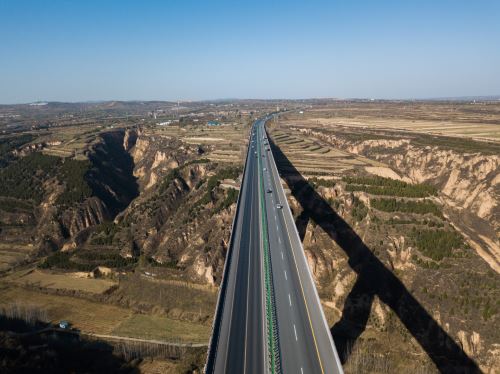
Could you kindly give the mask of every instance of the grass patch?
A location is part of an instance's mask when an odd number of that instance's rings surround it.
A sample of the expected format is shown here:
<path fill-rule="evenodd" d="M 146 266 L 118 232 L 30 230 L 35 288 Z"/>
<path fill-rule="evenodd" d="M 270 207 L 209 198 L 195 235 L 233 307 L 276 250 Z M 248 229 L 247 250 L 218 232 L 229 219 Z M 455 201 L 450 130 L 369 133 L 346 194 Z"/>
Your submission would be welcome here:
<path fill-rule="evenodd" d="M 33 205 L 30 201 L 14 199 L 10 198 L 0 198 L 0 210 L 11 213 L 23 211 L 24 212 L 32 212 L 34 207 L 33 206 Z"/>
<path fill-rule="evenodd" d="M 69 274 L 55 274 L 47 273 L 35 270 L 36 271 L 31 272 L 26 275 L 14 280 L 15 283 L 36 285 L 41 287 L 53 289 L 60 289 L 80 291 L 97 294 L 101 294 L 107 290 L 115 284 L 115 282 L 101 279 L 81 278 L 74 277 Z"/>
<path fill-rule="evenodd" d="M 69 296 L 63 296 L 50 294 L 46 294 L 18 287 L 11 286 L 0 289 L 0 306 L 23 302 L 45 309 L 47 312 L 49 320 L 54 323 L 63 320 L 68 320 L 72 326 L 85 332 L 104 334 L 109 334 L 123 321 L 130 317 L 132 313 L 128 310 L 123 308 Z"/>
<path fill-rule="evenodd" d="M 111 334 L 122 336 L 137 338 L 141 338 L 174 342 L 204 343 L 208 343 L 211 332 L 211 327 L 207 325 L 176 320 L 161 316 L 135 314 L 121 323 L 118 327 L 113 330 Z"/>

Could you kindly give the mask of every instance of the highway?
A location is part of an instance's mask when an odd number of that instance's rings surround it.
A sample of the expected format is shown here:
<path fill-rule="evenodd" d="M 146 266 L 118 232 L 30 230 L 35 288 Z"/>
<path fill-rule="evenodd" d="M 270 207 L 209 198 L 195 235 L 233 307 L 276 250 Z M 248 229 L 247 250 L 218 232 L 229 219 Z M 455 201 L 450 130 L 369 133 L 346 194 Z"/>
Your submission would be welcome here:
<path fill-rule="evenodd" d="M 206 373 L 342 373 L 342 369 L 319 299 L 286 198 L 273 157 L 268 145 L 264 118 L 255 122 L 252 128 L 242 184 L 220 291 L 206 366 Z"/>

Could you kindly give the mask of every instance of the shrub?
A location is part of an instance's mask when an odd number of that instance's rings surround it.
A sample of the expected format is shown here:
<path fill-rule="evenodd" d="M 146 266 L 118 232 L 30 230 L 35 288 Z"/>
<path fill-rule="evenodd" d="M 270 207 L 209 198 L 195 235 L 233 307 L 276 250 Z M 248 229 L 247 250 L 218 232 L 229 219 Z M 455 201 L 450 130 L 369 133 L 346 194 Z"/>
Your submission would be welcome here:
<path fill-rule="evenodd" d="M 45 155 L 40 153 L 34 153 L 10 163 L 7 167 L 0 170 L 0 195 L 25 200 L 31 200 L 38 204 L 43 200 L 45 192 L 43 185 L 45 181 L 51 178 L 55 178 L 64 185 L 64 190 L 58 198 L 56 203 L 70 205 L 82 201 L 91 195 L 92 191 L 85 178 L 90 166 L 90 160 L 82 160 L 64 159 L 54 156 Z"/>
<path fill-rule="evenodd" d="M 395 196 L 404 197 L 425 197 L 437 194 L 437 190 L 435 187 L 425 184 L 412 184 L 388 178 L 378 177 L 344 177 L 343 181 L 347 183 L 346 190 L 351 192 L 356 191 L 363 191 L 375 195 Z"/>
<path fill-rule="evenodd" d="M 226 197 L 221 203 L 216 210 L 216 214 L 217 213 L 229 207 L 233 204 L 237 202 L 239 192 L 235 189 L 230 187 L 227 191 L 227 193 Z"/>
<path fill-rule="evenodd" d="M 416 247 L 426 256 L 436 261 L 440 261 L 445 257 L 451 257 L 454 253 L 454 251 L 462 248 L 466 248 L 463 238 L 459 234 L 454 231 L 425 229 L 419 230 L 414 229 L 411 235 Z"/>
<path fill-rule="evenodd" d="M 432 202 L 427 200 L 421 201 L 408 201 L 393 199 L 373 199 L 371 202 L 372 207 L 378 210 L 388 212 L 401 212 L 408 213 L 425 214 L 429 213 L 434 215 L 438 217 L 442 217 L 441 210 L 437 205 Z"/>
<path fill-rule="evenodd" d="M 353 208 L 351 213 L 354 220 L 358 222 L 359 222 L 367 215 L 368 211 L 368 209 L 364 203 L 356 197 L 353 197 Z"/>

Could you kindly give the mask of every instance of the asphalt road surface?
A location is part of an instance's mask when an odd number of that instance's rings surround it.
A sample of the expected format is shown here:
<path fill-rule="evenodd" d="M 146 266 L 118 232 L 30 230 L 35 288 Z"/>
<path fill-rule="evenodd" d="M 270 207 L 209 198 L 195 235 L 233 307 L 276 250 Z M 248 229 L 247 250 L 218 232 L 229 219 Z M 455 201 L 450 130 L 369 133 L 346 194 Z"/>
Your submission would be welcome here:
<path fill-rule="evenodd" d="M 232 254 L 226 268 L 218 308 L 220 312 L 214 328 L 206 369 L 208 373 L 257 373 L 276 372 L 305 374 L 310 373 L 342 373 L 342 368 L 320 304 L 319 299 L 281 183 L 264 128 L 265 119 L 257 121 L 252 128 L 243 181 L 229 250 Z M 262 262 L 266 252 L 270 254 L 274 309 L 277 322 L 276 328 L 278 360 L 273 368 L 269 356 L 270 349 L 267 337 L 269 326 L 266 322 L 265 269 Z"/>

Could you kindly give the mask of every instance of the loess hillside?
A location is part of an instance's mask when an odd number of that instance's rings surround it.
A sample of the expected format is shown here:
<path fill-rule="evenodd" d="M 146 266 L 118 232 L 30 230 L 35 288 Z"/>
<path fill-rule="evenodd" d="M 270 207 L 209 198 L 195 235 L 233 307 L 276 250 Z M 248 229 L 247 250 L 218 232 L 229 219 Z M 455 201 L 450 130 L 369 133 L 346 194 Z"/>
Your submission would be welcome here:
<path fill-rule="evenodd" d="M 338 348 L 347 372 L 406 372 L 414 370 L 457 372 L 463 369 L 463 353 L 479 364 L 481 370 L 492 373 L 499 364 L 498 345 L 500 337 L 492 326 L 498 325 L 500 292 L 498 227 L 499 217 L 499 145 L 494 142 L 481 142 L 461 137 L 449 138 L 426 134 L 426 130 L 391 128 L 394 120 L 408 122 L 405 116 L 414 115 L 420 108 L 407 108 L 404 116 L 389 104 L 378 107 L 370 103 L 365 106 L 347 104 L 338 109 L 324 108 L 285 114 L 269 126 L 275 155 L 284 185 L 290 191 L 289 199 L 320 294 Z M 362 119 L 360 113 L 383 116 L 382 110 L 388 110 L 386 127 L 380 128 Z M 350 125 L 346 115 L 349 108 L 356 124 Z M 442 114 L 438 111 L 427 114 L 428 120 L 434 115 L 439 118 Z"/>
<path fill-rule="evenodd" d="M 35 370 L 46 362 L 60 363 L 72 371 L 71 360 L 75 352 L 99 352 L 103 361 L 97 369 L 130 372 L 198 372 L 202 370 L 240 186 L 250 124 L 263 114 L 289 108 L 267 124 L 273 151 L 330 327 L 347 373 L 444 372 L 478 372 L 494 373 L 500 365 L 498 328 L 500 301 L 500 185 L 499 104 L 494 102 L 410 102 L 313 100 L 281 102 L 249 100 L 195 103 L 137 102 L 111 102 L 76 104 L 53 103 L 37 106 L 0 106 L 0 320 L 0 348 L 14 353 L 1 365 L 11 369 L 24 362 L 26 370 Z M 38 329 L 53 325 L 65 319 L 84 339 L 64 347 Z M 28 359 L 24 352 L 39 352 Z"/>

